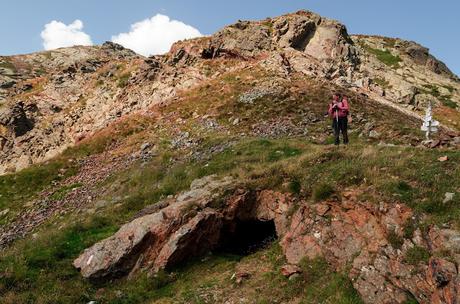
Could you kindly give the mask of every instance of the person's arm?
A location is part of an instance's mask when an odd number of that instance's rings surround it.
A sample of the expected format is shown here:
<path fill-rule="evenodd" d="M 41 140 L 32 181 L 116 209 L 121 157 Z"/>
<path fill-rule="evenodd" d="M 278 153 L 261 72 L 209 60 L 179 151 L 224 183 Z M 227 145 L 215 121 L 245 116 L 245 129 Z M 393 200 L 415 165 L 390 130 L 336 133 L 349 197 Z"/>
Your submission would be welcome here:
<path fill-rule="evenodd" d="M 347 101 L 342 101 L 340 105 L 340 102 L 337 106 L 340 110 L 344 110 L 348 111 L 349 110 L 349 106 Z"/>

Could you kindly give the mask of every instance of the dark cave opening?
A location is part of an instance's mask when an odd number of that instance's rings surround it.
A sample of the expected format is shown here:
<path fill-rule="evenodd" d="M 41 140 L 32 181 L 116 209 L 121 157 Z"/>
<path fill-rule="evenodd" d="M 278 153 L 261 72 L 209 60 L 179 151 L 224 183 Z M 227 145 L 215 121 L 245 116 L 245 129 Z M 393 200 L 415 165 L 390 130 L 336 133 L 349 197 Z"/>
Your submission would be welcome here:
<path fill-rule="evenodd" d="M 273 220 L 268 221 L 254 220 L 236 220 L 225 225 L 221 233 L 221 237 L 217 251 L 224 253 L 239 255 L 248 255 L 257 251 L 265 247 L 277 239 L 276 227 Z"/>

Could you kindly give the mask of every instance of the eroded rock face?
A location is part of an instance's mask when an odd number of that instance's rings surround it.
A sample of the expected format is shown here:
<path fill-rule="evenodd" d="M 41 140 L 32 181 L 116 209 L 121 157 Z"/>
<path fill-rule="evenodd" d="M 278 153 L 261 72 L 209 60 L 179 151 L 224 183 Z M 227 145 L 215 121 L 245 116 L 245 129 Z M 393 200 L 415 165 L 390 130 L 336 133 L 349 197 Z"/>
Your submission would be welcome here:
<path fill-rule="evenodd" d="M 429 53 L 429 49 L 418 44 L 414 43 L 410 43 L 408 47 L 404 50 L 414 61 L 416 63 L 420 65 L 426 66 L 428 69 L 437 74 L 441 74 L 449 76 L 452 76 L 453 74 L 445 64 L 435 58 Z"/>
<path fill-rule="evenodd" d="M 8 129 L 16 137 L 22 136 L 34 128 L 34 121 L 27 113 L 28 109 L 33 111 L 36 109 L 34 105 L 29 105 L 28 107 L 22 102 L 18 102 L 10 108 L 4 109 L 0 112 L 0 126 L 2 125 Z"/>
<path fill-rule="evenodd" d="M 292 218 L 291 226 L 281 242 L 284 252 L 289 263 L 297 264 L 304 258 L 324 257 L 338 271 L 343 271 L 351 264 L 349 276 L 354 286 L 366 303 L 405 303 L 408 294 L 412 294 L 420 303 L 455 303 L 460 299 L 456 264 L 445 259 L 432 257 L 429 261 L 420 260 L 412 261 L 407 257 L 412 252 L 426 252 L 433 255 L 448 251 L 451 257 L 456 258 L 455 250 L 449 241 L 458 238 L 459 233 L 451 230 L 443 230 L 433 227 L 424 235 L 419 229 L 408 239 L 404 238 L 403 228 L 413 219 L 413 212 L 404 205 L 374 204 L 358 202 L 356 198 L 356 192 L 344 193 L 344 199 L 341 203 L 333 202 L 325 202 L 311 206 L 302 205 Z"/>
<path fill-rule="evenodd" d="M 193 56 L 200 54 L 202 58 L 209 59 L 221 56 L 246 57 L 256 57 L 269 52 L 289 49 L 298 51 L 320 61 L 347 62 L 354 67 L 359 61 L 357 51 L 346 30 L 345 26 L 334 20 L 327 19 L 308 11 L 300 11 L 295 13 L 286 15 L 272 19 L 267 19 L 259 22 L 239 21 L 233 25 L 226 27 L 211 37 L 207 41 L 200 39 L 198 45 L 201 43 L 202 48 L 200 52 L 187 42 L 180 42 L 174 45 L 171 52 L 176 52 L 180 49 Z"/>
<path fill-rule="evenodd" d="M 335 271 L 348 271 L 349 276 L 365 303 L 406 303 L 409 293 L 420 303 L 457 303 L 460 299 L 460 281 L 456 264 L 460 259 L 457 254 L 460 232 L 432 227 L 423 232 L 417 229 L 409 236 L 403 228 L 417 220 L 409 208 L 400 204 L 375 204 L 358 200 L 360 190 L 351 190 L 344 193 L 342 201 L 327 201 L 314 204 L 298 200 L 289 194 L 266 190 L 252 191 L 242 189 L 230 179 L 219 180 L 212 176 L 192 183 L 191 190 L 162 203 L 164 208 L 138 218 L 122 227 L 115 235 L 86 250 L 74 263 L 85 278 L 96 279 L 132 273 L 144 268 L 154 272 L 164 269 L 169 269 L 191 257 L 200 255 L 218 248 L 223 236 L 229 237 L 237 222 L 250 220 L 273 221 L 284 253 L 289 264 L 280 270 L 288 275 L 300 271 L 297 266 L 304 258 L 324 257 Z M 414 251 L 425 252 L 420 259 L 409 258 Z M 441 253 L 450 256 L 452 260 L 440 257 Z"/>

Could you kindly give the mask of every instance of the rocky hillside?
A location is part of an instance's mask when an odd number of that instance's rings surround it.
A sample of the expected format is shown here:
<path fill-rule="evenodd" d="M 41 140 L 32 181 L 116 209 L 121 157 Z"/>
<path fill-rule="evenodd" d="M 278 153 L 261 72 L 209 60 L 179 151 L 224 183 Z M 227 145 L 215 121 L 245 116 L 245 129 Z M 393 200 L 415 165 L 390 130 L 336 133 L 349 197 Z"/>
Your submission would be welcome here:
<path fill-rule="evenodd" d="M 460 80 L 443 64 L 414 42 L 375 36 L 350 36 L 344 25 L 309 12 L 301 12 L 254 22 L 239 21 L 208 37 L 177 42 L 168 54 L 146 58 L 111 42 L 95 47 L 75 47 L 27 55 L 0 57 L 0 244 L 0 293 L 5 303 L 224 303 L 453 303 L 460 301 L 458 269 L 459 260 L 460 132 Z M 332 93 L 338 91 L 350 96 L 353 121 L 350 126 L 351 145 L 345 149 L 331 147 L 330 119 L 323 117 Z M 428 103 L 433 102 L 435 118 L 443 124 L 433 140 L 427 142 L 420 130 L 421 118 Z"/>
<path fill-rule="evenodd" d="M 164 102 L 173 102 L 178 93 L 217 78 L 222 74 L 251 68 L 256 66 L 272 73 L 274 77 L 288 81 L 293 73 L 323 81 L 327 81 L 345 89 L 365 95 L 375 102 L 392 105 L 409 115 L 419 115 L 429 101 L 435 102 L 438 118 L 448 127 L 456 129 L 459 117 L 460 88 L 459 79 L 443 64 L 430 55 L 427 49 L 417 44 L 396 39 L 361 36 L 350 37 L 344 26 L 335 21 L 326 19 L 309 12 L 298 13 L 258 22 L 239 22 L 224 29 L 210 37 L 177 43 L 167 55 L 145 58 L 112 43 L 107 43 L 100 47 L 78 47 L 27 55 L 0 58 L 0 144 L 2 156 L 0 166 L 0 173 L 13 172 L 54 157 L 66 149 L 127 114 L 145 110 L 151 106 Z"/>

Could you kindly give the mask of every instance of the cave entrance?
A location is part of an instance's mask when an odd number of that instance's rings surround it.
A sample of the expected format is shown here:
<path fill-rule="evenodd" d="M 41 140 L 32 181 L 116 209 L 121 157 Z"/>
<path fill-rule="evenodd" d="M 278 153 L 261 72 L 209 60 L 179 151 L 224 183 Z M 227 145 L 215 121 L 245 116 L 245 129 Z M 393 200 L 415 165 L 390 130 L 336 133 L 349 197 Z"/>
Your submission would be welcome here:
<path fill-rule="evenodd" d="M 233 221 L 224 226 L 221 236 L 220 244 L 218 248 L 218 252 L 240 255 L 248 255 L 257 251 L 265 247 L 272 242 L 277 239 L 276 227 L 273 220 L 265 221 L 250 219 L 252 220 L 239 220 Z"/>

